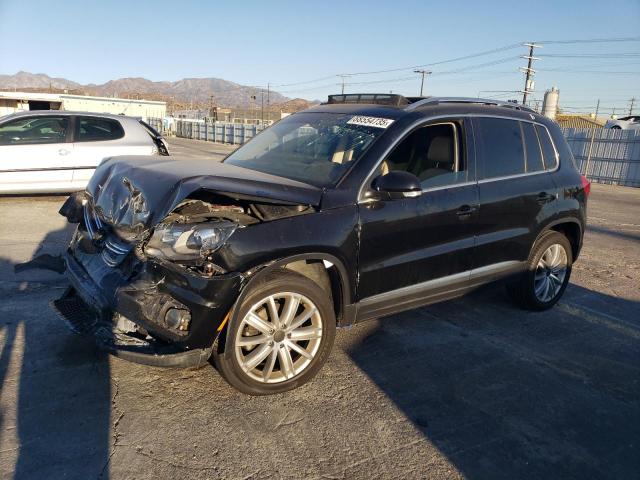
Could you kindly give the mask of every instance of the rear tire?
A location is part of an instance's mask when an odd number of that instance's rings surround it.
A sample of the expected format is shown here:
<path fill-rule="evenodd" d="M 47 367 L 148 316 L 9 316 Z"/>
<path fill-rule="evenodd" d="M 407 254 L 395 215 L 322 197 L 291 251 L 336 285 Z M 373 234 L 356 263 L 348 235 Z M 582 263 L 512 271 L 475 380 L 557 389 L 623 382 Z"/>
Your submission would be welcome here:
<path fill-rule="evenodd" d="M 284 392 L 298 387 L 311 380 L 327 360 L 335 338 L 336 322 L 331 300 L 325 291 L 313 281 L 302 275 L 285 269 L 281 269 L 269 275 L 250 288 L 231 320 L 223 336 L 224 348 L 214 348 L 213 359 L 216 367 L 229 384 L 244 393 L 255 395 L 264 395 Z"/>
<path fill-rule="evenodd" d="M 570 278 L 573 258 L 571 244 L 565 235 L 555 231 L 548 231 L 537 240 L 532 249 L 527 264 L 527 271 L 517 278 L 510 281 L 507 285 L 507 290 L 511 297 L 521 306 L 529 310 L 540 311 L 551 308 L 562 297 Z"/>

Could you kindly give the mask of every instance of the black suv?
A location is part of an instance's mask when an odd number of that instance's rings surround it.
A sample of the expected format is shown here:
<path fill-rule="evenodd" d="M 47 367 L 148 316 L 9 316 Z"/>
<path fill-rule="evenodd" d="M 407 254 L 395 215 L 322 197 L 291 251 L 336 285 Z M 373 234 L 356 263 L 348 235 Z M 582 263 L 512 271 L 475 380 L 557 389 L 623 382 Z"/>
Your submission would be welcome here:
<path fill-rule="evenodd" d="M 539 311 L 554 306 L 564 291 L 582 243 L 589 183 L 578 172 L 558 125 L 527 108 L 488 100 L 455 98 L 406 98 L 399 95 L 331 95 L 327 103 L 282 119 L 227 157 L 223 162 L 155 157 L 116 157 L 102 162 L 85 191 L 69 197 L 60 212 L 78 226 L 64 259 L 71 286 L 54 305 L 75 331 L 95 336 L 101 346 L 126 359 L 161 366 L 201 366 L 211 358 L 229 384 L 248 394 L 269 394 L 296 388 L 312 378 L 327 359 L 338 327 L 459 296 L 487 282 L 507 278 L 507 288 L 521 305 Z"/>

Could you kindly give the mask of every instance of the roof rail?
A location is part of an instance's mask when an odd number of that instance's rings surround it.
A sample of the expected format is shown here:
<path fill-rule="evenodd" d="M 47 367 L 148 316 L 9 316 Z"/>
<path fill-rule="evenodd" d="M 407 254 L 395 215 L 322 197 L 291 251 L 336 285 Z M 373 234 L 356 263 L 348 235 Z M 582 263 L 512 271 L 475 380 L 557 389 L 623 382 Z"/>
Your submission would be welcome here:
<path fill-rule="evenodd" d="M 404 109 L 409 110 L 413 110 L 420 107 L 449 103 L 460 103 L 497 106 L 534 113 L 538 113 L 528 107 L 514 103 L 491 99 L 487 99 L 468 97 L 429 97 L 410 104 Z"/>
<path fill-rule="evenodd" d="M 374 104 L 399 107 L 404 107 L 410 103 L 408 99 L 402 95 L 394 94 L 366 93 L 354 93 L 350 94 L 341 94 L 329 95 L 326 104 Z"/>

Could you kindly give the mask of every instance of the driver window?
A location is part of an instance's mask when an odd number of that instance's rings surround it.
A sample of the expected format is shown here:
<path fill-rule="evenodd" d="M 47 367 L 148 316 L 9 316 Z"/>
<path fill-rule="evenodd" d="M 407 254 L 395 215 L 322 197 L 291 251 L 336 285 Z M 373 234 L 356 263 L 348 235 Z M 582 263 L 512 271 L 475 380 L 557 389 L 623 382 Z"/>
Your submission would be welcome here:
<path fill-rule="evenodd" d="M 450 185 L 467 181 L 466 168 L 461 154 L 462 150 L 460 140 L 461 136 L 459 127 L 453 123 L 443 123 L 424 127 L 416 130 L 398 144 L 388 157 L 382 162 L 380 173 L 384 175 L 390 171 L 397 170 L 410 172 L 419 178 L 423 189 Z"/>
<path fill-rule="evenodd" d="M 0 125 L 0 145 L 37 144 L 65 143 L 66 137 L 68 126 L 68 117 L 31 117 L 29 118 L 22 118 Z"/>

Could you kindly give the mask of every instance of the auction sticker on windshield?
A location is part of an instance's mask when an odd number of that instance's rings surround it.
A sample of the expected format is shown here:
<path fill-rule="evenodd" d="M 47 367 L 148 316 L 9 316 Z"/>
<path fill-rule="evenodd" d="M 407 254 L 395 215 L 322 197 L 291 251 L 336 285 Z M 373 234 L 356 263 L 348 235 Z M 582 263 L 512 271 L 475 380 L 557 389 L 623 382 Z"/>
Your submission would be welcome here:
<path fill-rule="evenodd" d="M 348 121 L 346 122 L 347 124 L 365 126 L 369 127 L 384 128 L 386 129 L 388 127 L 395 121 L 391 119 L 367 116 L 358 115 L 353 117 Z"/>

